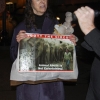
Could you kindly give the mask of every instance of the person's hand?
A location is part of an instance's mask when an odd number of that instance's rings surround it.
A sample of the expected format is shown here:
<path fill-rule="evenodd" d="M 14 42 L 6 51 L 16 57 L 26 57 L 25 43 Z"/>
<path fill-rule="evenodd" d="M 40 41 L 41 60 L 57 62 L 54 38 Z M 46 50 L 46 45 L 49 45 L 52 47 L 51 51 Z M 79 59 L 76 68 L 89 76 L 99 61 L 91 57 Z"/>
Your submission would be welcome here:
<path fill-rule="evenodd" d="M 77 37 L 73 34 L 69 35 L 71 36 L 70 41 L 72 41 L 74 44 L 75 46 L 77 41 L 78 41 Z"/>
<path fill-rule="evenodd" d="M 27 35 L 26 33 L 25 35 L 26 31 L 22 30 L 20 32 L 19 30 L 18 36 L 17 34 L 16 39 L 18 43 L 23 39 L 27 37 Z"/>
<path fill-rule="evenodd" d="M 95 18 L 94 11 L 94 10 L 87 6 L 83 7 L 82 7 L 78 9 L 74 12 L 77 18 L 81 29 L 85 35 L 86 35 L 95 28 L 94 21 L 94 16 Z"/>

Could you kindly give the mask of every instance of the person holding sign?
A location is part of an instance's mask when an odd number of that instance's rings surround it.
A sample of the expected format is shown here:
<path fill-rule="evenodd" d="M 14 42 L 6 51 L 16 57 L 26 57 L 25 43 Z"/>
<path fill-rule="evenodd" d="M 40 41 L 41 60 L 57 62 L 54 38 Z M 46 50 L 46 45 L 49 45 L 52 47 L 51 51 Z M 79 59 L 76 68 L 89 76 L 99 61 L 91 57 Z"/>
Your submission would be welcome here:
<path fill-rule="evenodd" d="M 57 21 L 56 19 L 55 19 L 51 11 L 49 10 L 48 5 L 48 0 L 26 0 L 25 17 L 25 18 L 14 30 L 14 31 L 11 44 L 10 51 L 12 61 L 14 62 L 17 56 L 18 45 L 21 40 L 27 37 L 28 36 L 24 33 L 31 33 L 48 34 L 52 34 L 54 30 L 54 25 L 59 23 Z M 40 83 L 41 84 L 22 84 L 17 86 L 16 95 L 16 100 L 64 100 L 64 93 L 63 82 L 59 81 L 59 82 Z M 75 44 L 75 39 L 73 36 L 72 40 Z"/>
<path fill-rule="evenodd" d="M 19 24 L 14 30 L 14 31 L 13 35 L 10 50 L 11 54 L 11 58 L 13 62 L 15 60 L 17 56 L 18 44 L 21 40 L 27 37 L 26 32 L 29 33 L 40 33 L 49 34 L 53 33 L 54 27 L 54 25 L 58 23 L 56 19 L 52 16 L 52 14 L 47 7 L 48 5 L 48 0 L 26 0 L 25 17 L 24 21 Z M 35 84 L 36 85 L 30 84 L 22 84 L 17 86 L 16 93 L 16 100 L 64 100 L 64 92 L 63 83 L 61 82 L 49 82 L 51 83 L 47 83 Z"/>

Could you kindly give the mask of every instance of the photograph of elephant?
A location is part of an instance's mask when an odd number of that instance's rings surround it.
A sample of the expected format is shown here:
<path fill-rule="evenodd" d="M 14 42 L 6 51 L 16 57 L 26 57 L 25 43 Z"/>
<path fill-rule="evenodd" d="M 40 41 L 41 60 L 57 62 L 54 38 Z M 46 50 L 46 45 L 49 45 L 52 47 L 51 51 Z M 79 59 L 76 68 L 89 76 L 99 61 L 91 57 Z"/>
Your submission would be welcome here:
<path fill-rule="evenodd" d="M 32 37 L 30 38 L 26 38 L 22 40 L 21 41 L 19 47 L 19 71 L 59 71 L 57 70 L 62 71 L 73 71 L 73 52 L 74 44 L 68 39 L 64 39 L 48 38 L 36 38 Z"/>

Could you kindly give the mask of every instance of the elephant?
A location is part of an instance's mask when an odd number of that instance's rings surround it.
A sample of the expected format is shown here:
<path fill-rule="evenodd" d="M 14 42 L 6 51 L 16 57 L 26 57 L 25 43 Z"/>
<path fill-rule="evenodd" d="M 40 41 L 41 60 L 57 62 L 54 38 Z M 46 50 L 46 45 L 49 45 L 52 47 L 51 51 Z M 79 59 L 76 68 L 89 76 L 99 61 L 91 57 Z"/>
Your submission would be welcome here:
<path fill-rule="evenodd" d="M 44 49 L 43 53 L 44 55 L 44 59 L 45 63 L 49 64 L 50 62 L 50 46 L 49 42 L 45 41 L 44 43 L 44 47 L 43 47 Z"/>
<path fill-rule="evenodd" d="M 43 64 L 51 62 L 50 61 L 50 46 L 49 42 L 44 39 L 40 38 L 37 38 L 34 40 L 35 39 L 31 39 L 28 41 L 31 46 L 35 47 L 35 58 L 36 66 L 40 65 L 38 64 Z"/>
<path fill-rule="evenodd" d="M 36 65 L 37 66 L 41 63 L 43 63 L 43 57 L 44 43 L 44 39 L 40 38 L 30 38 L 32 39 L 28 40 L 28 42 L 31 46 L 31 48 L 33 48 L 35 55 L 34 57 Z"/>
<path fill-rule="evenodd" d="M 56 44 L 52 42 L 50 44 L 50 62 L 52 63 L 56 61 L 57 61 L 55 53 L 55 46 Z"/>

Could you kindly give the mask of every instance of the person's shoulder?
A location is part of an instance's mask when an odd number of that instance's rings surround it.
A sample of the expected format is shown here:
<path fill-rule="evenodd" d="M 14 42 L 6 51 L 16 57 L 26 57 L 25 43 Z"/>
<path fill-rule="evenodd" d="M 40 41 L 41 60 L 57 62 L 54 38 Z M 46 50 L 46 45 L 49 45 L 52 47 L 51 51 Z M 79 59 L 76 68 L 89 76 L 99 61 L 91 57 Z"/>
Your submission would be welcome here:
<path fill-rule="evenodd" d="M 63 53 L 66 54 L 66 52 Z"/>
<path fill-rule="evenodd" d="M 58 20 L 55 18 L 53 19 L 55 20 L 53 20 L 55 24 L 59 24 Z"/>
<path fill-rule="evenodd" d="M 26 29 L 24 21 L 20 22 L 15 28 L 15 30 L 25 30 Z"/>
<path fill-rule="evenodd" d="M 26 27 L 24 22 L 20 22 L 14 29 L 14 34 L 18 34 L 20 30 L 26 30 Z"/>
<path fill-rule="evenodd" d="M 52 16 L 48 13 L 46 13 L 46 17 L 55 24 L 58 24 L 59 23 L 57 19 L 56 20 L 55 16 Z"/>
<path fill-rule="evenodd" d="M 54 17 L 53 16 L 52 21 L 56 24 L 58 24 L 59 23 L 57 19 Z"/>

